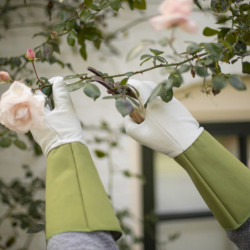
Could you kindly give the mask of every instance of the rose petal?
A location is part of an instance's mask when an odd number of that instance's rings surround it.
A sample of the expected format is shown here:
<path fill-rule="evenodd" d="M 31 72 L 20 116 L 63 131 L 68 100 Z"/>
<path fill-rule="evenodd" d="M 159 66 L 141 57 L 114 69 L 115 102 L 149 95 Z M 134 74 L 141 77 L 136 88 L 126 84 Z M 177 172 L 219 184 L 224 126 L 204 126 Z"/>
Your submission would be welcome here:
<path fill-rule="evenodd" d="M 196 33 L 198 31 L 198 27 L 196 23 L 190 20 L 186 20 L 185 22 L 182 22 L 179 24 L 180 28 L 181 28 L 187 32 L 192 33 Z"/>
<path fill-rule="evenodd" d="M 177 13 L 182 15 L 183 16 L 189 16 L 191 12 L 193 1 L 191 0 L 165 0 L 159 7 L 159 9 L 158 9 L 161 14 L 166 16 L 167 15 L 177 14 Z"/>
<path fill-rule="evenodd" d="M 158 16 L 150 19 L 150 22 L 154 29 L 156 30 L 167 29 L 173 26 L 179 25 L 188 21 L 188 19 L 179 15 L 172 15 L 171 17 L 163 16 Z"/>

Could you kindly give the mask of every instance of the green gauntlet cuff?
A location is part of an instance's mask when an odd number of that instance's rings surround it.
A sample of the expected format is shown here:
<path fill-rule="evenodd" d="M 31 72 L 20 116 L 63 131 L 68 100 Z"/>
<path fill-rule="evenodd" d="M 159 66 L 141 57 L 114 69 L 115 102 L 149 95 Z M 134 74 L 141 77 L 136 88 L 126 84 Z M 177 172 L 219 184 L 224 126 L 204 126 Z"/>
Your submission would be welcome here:
<path fill-rule="evenodd" d="M 225 229 L 230 230 L 236 229 L 244 223 L 250 217 L 250 170 L 236 158 L 211 136 L 208 132 L 204 131 L 194 143 L 183 153 L 174 159 L 186 170 L 205 201 L 218 221 Z"/>
<path fill-rule="evenodd" d="M 121 229 L 109 199 L 102 184 L 87 147 L 79 142 L 66 144 L 54 149 L 49 153 L 48 158 L 46 178 L 46 238 L 48 239 L 52 236 L 59 233 L 71 231 L 85 232 L 100 231 L 110 231 L 116 240 L 121 236 Z"/>

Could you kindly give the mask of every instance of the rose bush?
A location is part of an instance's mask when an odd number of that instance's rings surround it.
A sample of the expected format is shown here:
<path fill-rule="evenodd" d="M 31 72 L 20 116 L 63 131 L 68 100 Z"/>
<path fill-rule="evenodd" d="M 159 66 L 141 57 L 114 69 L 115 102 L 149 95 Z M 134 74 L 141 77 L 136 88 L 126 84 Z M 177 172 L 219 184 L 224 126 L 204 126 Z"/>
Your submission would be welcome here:
<path fill-rule="evenodd" d="M 38 95 L 33 95 L 31 89 L 21 82 L 15 81 L 5 93 L 1 96 L 0 105 L 0 122 L 8 128 L 18 133 L 25 133 L 34 128 L 41 125 L 43 121 L 44 113 L 44 106 L 45 100 L 44 96 Z"/>
<path fill-rule="evenodd" d="M 189 19 L 191 13 L 193 1 L 191 0 L 165 0 L 159 7 L 159 9 L 160 15 L 154 17 L 150 19 L 150 22 L 154 29 L 157 30 L 167 29 L 172 27 L 174 26 L 178 26 L 187 32 L 193 33 L 197 31 L 197 26 L 195 22 Z"/>

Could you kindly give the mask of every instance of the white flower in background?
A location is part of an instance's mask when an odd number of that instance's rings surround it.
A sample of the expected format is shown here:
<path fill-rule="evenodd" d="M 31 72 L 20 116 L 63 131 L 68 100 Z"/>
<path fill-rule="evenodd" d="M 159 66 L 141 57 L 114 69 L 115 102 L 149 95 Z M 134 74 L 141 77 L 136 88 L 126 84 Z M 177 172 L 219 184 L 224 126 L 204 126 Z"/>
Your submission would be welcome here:
<path fill-rule="evenodd" d="M 181 28 L 185 31 L 188 32 L 193 33 L 197 31 L 197 24 L 189 19 L 191 12 L 192 8 L 193 0 L 165 0 L 159 7 L 159 9 L 160 15 L 154 17 L 150 19 L 150 23 L 154 29 L 158 31 L 164 29 L 168 29 L 177 26 Z"/>

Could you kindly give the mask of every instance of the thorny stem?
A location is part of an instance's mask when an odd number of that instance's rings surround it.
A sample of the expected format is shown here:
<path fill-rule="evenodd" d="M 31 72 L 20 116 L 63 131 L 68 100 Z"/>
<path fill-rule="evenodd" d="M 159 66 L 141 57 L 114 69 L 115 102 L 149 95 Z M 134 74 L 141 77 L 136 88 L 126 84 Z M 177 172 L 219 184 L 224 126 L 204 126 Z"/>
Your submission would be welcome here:
<path fill-rule="evenodd" d="M 138 74 L 142 74 L 148 71 L 150 71 L 157 68 L 162 68 L 166 67 L 177 66 L 177 67 L 187 62 L 189 62 L 195 59 L 196 58 L 201 57 L 207 55 L 207 53 L 205 52 L 199 55 L 195 55 L 190 58 L 189 58 L 178 63 L 164 64 L 155 65 L 151 67 L 146 68 L 141 70 L 131 72 L 135 75 Z M 122 74 L 118 74 L 103 76 L 100 77 L 104 78 L 113 78 L 127 76 L 126 73 L 120 73 Z M 84 77 L 80 77 L 80 79 L 84 81 L 85 80 L 91 80 L 93 76 L 86 76 Z M 72 83 L 68 85 L 71 85 L 75 83 Z"/>
<path fill-rule="evenodd" d="M 178 55 L 178 54 L 176 50 L 173 45 L 173 43 L 175 39 L 175 33 L 176 29 L 175 26 L 172 30 L 171 34 L 171 38 L 169 40 L 169 46 L 172 50 L 174 54 L 174 55 Z"/>
<path fill-rule="evenodd" d="M 133 74 L 141 74 L 145 72 L 150 71 L 157 68 L 169 67 L 174 66 L 179 66 L 185 63 L 193 60 L 198 57 L 201 57 L 207 55 L 207 53 L 201 53 L 203 54 L 192 56 L 194 57 L 189 58 L 178 63 L 166 64 L 161 64 L 157 65 L 147 68 L 146 68 L 142 70 L 134 71 Z M 126 73 L 120 73 L 122 74 L 118 74 L 106 76 L 102 76 L 102 78 L 112 78 L 126 76 Z M 91 79 L 91 77 L 85 77 L 84 80 Z"/>
<path fill-rule="evenodd" d="M 45 85 L 45 84 L 39 77 L 36 70 L 35 66 L 34 61 L 32 61 L 32 65 L 36 76 L 39 82 L 43 85 Z"/>

